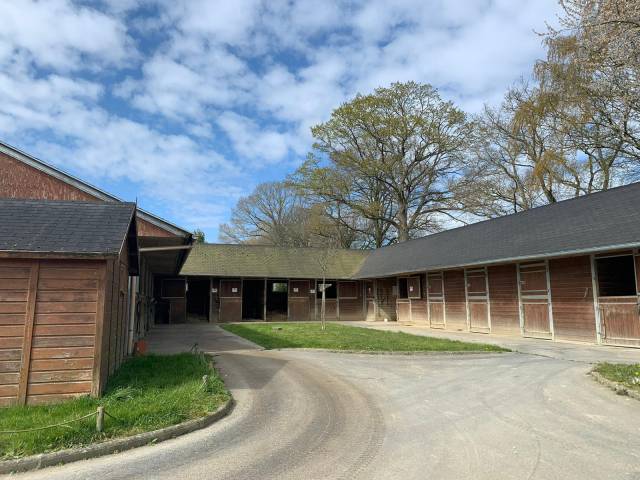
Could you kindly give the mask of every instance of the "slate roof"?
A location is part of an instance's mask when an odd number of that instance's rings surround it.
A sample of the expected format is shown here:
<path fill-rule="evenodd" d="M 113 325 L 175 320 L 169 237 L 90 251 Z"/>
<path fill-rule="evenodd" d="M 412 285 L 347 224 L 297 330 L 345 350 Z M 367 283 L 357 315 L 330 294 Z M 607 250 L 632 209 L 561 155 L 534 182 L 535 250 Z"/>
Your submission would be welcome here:
<path fill-rule="evenodd" d="M 357 278 L 370 278 L 464 266 L 468 266 L 597 251 L 640 246 L 640 182 L 605 191 L 454 229 L 372 251 L 357 274 Z"/>
<path fill-rule="evenodd" d="M 134 203 L 109 203 L 37 200 L 0 199 L 0 251 L 75 254 L 92 254 L 115 255 L 119 253 L 136 209 Z"/>
<path fill-rule="evenodd" d="M 180 273 L 182 275 L 202 275 L 211 276 L 273 278 L 322 278 L 322 260 L 327 257 L 326 277 L 333 279 L 349 279 L 353 277 L 370 251 L 341 249 L 332 250 L 327 256 L 327 249 L 315 248 L 290 248 L 256 245 L 208 244 L 196 244 L 192 249 Z"/>

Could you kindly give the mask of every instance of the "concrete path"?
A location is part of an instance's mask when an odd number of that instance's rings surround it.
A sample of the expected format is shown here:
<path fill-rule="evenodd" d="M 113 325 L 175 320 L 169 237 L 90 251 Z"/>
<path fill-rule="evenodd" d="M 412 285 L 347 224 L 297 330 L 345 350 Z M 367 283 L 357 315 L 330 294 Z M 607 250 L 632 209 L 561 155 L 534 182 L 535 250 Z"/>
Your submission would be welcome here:
<path fill-rule="evenodd" d="M 24 478 L 45 479 L 319 479 L 544 479 L 640 479 L 640 402 L 617 395 L 588 378 L 589 364 L 518 353 L 439 356 L 367 355 L 304 351 L 264 351 L 213 326 L 189 326 L 160 327 L 153 331 L 149 343 L 154 351 L 188 350 L 196 341 L 201 349 L 216 352 L 216 361 L 238 404 L 231 416 L 208 428 L 171 441 L 119 454 L 28 474 Z"/>
<path fill-rule="evenodd" d="M 337 322 L 342 324 L 388 331 L 399 331 L 415 335 L 443 338 L 468 342 L 484 343 L 501 346 L 517 352 L 570 361 L 588 363 L 592 364 L 601 362 L 622 363 L 640 363 L 640 348 L 610 346 L 547 340 L 466 332 L 457 332 L 434 329 L 424 326 L 377 322 Z"/>

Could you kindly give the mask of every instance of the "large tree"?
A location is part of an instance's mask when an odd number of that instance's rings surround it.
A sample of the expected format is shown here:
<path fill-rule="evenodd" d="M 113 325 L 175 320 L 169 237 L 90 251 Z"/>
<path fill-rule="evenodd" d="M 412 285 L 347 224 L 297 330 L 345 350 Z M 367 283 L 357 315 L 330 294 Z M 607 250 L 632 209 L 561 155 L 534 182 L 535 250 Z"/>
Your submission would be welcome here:
<path fill-rule="evenodd" d="M 251 194 L 240 199 L 232 211 L 230 223 L 220 225 L 220 240 L 224 242 L 265 244 L 281 246 L 300 247 L 335 245 L 348 248 L 356 241 L 354 232 L 346 226 L 349 220 L 341 217 L 342 224 L 334 218 L 327 216 L 324 205 L 310 203 L 284 182 L 267 182 L 258 185 Z"/>
<path fill-rule="evenodd" d="M 459 171 L 470 136 L 471 127 L 464 113 L 450 102 L 443 101 L 436 90 L 430 85 L 408 82 L 392 84 L 389 88 L 378 88 L 372 94 L 360 95 L 334 110 L 329 120 L 312 128 L 315 143 L 313 156 L 294 177 L 294 183 L 306 193 L 343 206 L 363 217 L 374 230 L 376 246 L 384 242 L 390 231 L 399 242 L 439 229 L 439 218 L 448 212 L 453 194 L 452 186 Z"/>

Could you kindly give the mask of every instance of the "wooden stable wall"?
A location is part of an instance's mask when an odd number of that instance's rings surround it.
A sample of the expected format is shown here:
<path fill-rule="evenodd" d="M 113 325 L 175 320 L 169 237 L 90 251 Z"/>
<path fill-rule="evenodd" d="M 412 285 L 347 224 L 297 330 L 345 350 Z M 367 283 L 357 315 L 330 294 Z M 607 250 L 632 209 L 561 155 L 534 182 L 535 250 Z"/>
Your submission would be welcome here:
<path fill-rule="evenodd" d="M 528 337 L 621 345 L 640 346 L 640 251 L 630 251 L 532 261 L 516 264 L 506 264 L 431 272 L 400 278 L 417 286 L 418 279 L 422 284 L 419 298 L 395 298 L 399 278 L 375 279 L 367 283 L 372 286 L 372 299 L 367 301 L 367 320 L 391 319 L 389 312 L 393 301 L 398 321 L 428 325 L 432 328 L 512 335 L 522 335 Z M 599 297 L 597 273 L 591 263 L 601 257 L 631 255 L 635 263 L 636 295 L 621 297 Z"/>
<path fill-rule="evenodd" d="M 0 405 L 19 404 L 41 404 L 87 394 L 99 395 L 103 390 L 107 377 L 119 366 L 126 355 L 127 335 L 127 288 L 128 272 L 125 259 L 124 270 L 120 270 L 121 261 L 61 260 L 22 260 L 0 259 Z"/>

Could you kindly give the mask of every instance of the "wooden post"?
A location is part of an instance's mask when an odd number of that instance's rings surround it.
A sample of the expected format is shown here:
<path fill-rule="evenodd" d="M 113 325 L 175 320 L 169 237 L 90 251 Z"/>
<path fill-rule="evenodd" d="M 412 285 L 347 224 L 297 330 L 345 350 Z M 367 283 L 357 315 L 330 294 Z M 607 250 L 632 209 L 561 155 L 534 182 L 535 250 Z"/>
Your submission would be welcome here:
<path fill-rule="evenodd" d="M 96 429 L 98 433 L 99 433 L 103 432 L 104 426 L 104 406 L 98 406 L 97 408 L 96 423 Z"/>
<path fill-rule="evenodd" d="M 36 301 L 40 265 L 40 261 L 34 260 L 31 266 L 28 289 L 27 309 L 25 317 L 25 327 L 23 335 L 22 355 L 19 375 L 18 396 L 17 401 L 19 405 L 25 405 L 26 401 L 28 386 L 28 380 L 30 371 L 31 355 L 35 315 Z"/>

